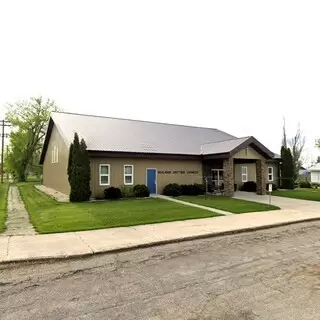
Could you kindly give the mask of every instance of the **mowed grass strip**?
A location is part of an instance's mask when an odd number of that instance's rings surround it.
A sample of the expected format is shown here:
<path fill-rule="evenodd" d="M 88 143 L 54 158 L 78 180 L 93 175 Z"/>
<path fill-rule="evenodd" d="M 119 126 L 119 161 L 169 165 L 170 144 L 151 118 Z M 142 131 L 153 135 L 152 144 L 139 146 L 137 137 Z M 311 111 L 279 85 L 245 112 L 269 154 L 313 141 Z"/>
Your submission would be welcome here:
<path fill-rule="evenodd" d="M 30 219 L 38 233 L 53 233 L 73 231 L 88 230 L 139 225 L 200 218 L 213 217 L 219 215 L 212 212 L 184 205 L 161 199 L 154 198 L 146 199 L 137 199 L 97 202 L 75 203 L 61 203 L 57 202 L 35 188 L 33 184 L 28 183 L 18 184 L 22 198 L 29 213 Z"/>
<path fill-rule="evenodd" d="M 320 201 L 320 189 L 312 189 L 306 188 L 306 189 L 286 190 L 276 190 L 272 192 L 273 197 L 274 196 L 278 196 L 282 197 L 293 198 L 304 200 L 316 201 Z"/>
<path fill-rule="evenodd" d="M 199 196 L 181 196 L 176 199 L 178 199 L 187 202 L 198 204 L 204 206 L 234 213 L 243 213 L 254 212 L 276 210 L 281 208 L 271 205 L 255 202 L 238 199 L 221 196 L 207 196 L 207 200 L 203 195 Z"/>
<path fill-rule="evenodd" d="M 5 223 L 7 215 L 7 199 L 8 193 L 9 183 L 5 181 L 3 184 L 0 184 L 0 232 L 3 232 L 5 229 Z"/>

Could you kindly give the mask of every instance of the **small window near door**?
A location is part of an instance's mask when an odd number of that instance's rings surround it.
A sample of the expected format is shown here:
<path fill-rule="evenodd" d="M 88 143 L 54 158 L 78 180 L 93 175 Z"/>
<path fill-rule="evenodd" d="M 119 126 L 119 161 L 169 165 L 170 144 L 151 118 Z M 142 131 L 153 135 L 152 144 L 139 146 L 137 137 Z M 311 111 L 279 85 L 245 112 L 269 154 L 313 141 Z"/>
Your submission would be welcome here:
<path fill-rule="evenodd" d="M 270 181 L 268 182 L 273 181 L 273 167 L 268 167 L 268 181 Z"/>
<path fill-rule="evenodd" d="M 246 166 L 242 166 L 241 168 L 242 182 L 246 182 L 248 181 L 247 168 Z"/>
<path fill-rule="evenodd" d="M 99 183 L 101 186 L 110 185 L 110 165 L 108 164 L 100 164 L 99 171 Z"/>
<path fill-rule="evenodd" d="M 133 185 L 133 165 L 124 165 L 124 184 L 127 185 Z"/>

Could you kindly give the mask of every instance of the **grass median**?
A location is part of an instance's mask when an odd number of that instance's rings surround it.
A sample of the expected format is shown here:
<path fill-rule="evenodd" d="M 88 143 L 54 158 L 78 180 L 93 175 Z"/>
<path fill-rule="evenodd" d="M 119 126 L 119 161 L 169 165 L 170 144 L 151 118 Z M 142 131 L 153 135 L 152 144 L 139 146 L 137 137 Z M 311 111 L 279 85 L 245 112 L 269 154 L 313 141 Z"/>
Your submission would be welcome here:
<path fill-rule="evenodd" d="M 5 229 L 5 223 L 7 215 L 7 197 L 8 193 L 9 183 L 5 181 L 3 184 L 0 184 L 0 232 L 3 232 Z"/>
<path fill-rule="evenodd" d="M 311 188 L 307 188 L 305 189 L 285 190 L 276 190 L 272 192 L 272 196 L 277 196 L 305 200 L 316 201 L 320 201 L 320 189 Z"/>
<path fill-rule="evenodd" d="M 27 183 L 18 184 L 20 193 L 30 217 L 31 222 L 39 233 L 51 233 L 88 230 L 139 225 L 182 220 L 212 217 L 218 216 L 218 214 L 208 211 L 180 204 L 165 200 L 153 198 L 145 199 L 137 199 L 97 202 L 73 203 L 60 203 L 54 200 L 35 188 L 33 184 Z"/>
<path fill-rule="evenodd" d="M 181 196 L 176 199 L 178 199 L 187 202 L 209 207 L 233 213 L 243 213 L 265 211 L 276 210 L 281 208 L 275 206 L 262 203 L 255 202 L 238 199 L 221 196 L 209 196 L 208 195 L 206 199 L 205 196 Z"/>

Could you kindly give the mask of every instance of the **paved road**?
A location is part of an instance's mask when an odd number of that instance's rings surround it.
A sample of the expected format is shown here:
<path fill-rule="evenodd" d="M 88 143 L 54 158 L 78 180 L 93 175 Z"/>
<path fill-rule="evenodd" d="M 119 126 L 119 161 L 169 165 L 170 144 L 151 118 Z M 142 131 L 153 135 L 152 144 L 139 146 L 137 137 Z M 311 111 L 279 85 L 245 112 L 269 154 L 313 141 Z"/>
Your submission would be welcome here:
<path fill-rule="evenodd" d="M 208 320 L 214 319 L 233 320 L 271 319 L 310 320 L 320 319 L 320 222 L 313 222 L 256 232 L 161 246 L 117 254 L 96 256 L 85 259 L 42 264 L 0 265 L 0 320 L 17 319 L 98 319 L 119 320 L 124 319 L 151 320 L 168 319 Z"/>

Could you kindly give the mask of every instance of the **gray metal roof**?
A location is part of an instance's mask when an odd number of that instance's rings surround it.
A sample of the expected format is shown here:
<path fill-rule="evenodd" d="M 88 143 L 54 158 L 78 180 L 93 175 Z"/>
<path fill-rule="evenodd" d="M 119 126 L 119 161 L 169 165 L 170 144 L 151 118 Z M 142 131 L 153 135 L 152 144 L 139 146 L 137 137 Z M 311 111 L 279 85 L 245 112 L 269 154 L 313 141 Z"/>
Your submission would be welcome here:
<path fill-rule="evenodd" d="M 238 138 L 221 141 L 217 142 L 202 144 L 201 147 L 201 154 L 205 155 L 212 154 L 228 153 L 252 137 L 244 137 L 242 138 Z"/>
<path fill-rule="evenodd" d="M 219 130 L 215 129 L 160 123 L 132 120 L 75 114 L 54 112 L 51 116 L 54 123 L 68 145 L 72 142 L 75 131 L 79 134 L 80 138 L 84 138 L 87 144 L 88 150 L 97 151 L 132 152 L 170 154 L 176 154 L 201 155 L 201 145 L 207 144 L 211 145 L 215 142 L 226 140 L 231 141 L 240 140 L 231 135 Z M 220 149 L 225 144 L 229 145 L 228 141 L 218 144 Z"/>

